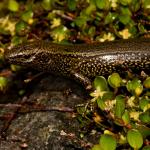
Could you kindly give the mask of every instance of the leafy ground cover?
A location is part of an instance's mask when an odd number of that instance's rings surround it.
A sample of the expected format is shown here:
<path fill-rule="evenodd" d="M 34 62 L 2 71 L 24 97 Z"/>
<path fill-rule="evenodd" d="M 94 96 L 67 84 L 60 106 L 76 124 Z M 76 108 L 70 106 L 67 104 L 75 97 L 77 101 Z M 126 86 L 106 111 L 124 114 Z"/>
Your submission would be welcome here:
<path fill-rule="evenodd" d="M 0 69 L 0 86 L 1 94 L 6 93 L 11 89 L 10 87 L 16 88 L 15 92 L 17 96 L 22 96 L 26 94 L 26 86 L 23 80 L 23 77 L 19 77 L 21 67 L 11 64 L 10 66 L 4 59 L 4 52 L 6 48 L 27 41 L 35 39 L 48 40 L 57 43 L 61 43 L 65 44 L 70 43 L 91 43 L 109 41 L 122 38 L 124 39 L 142 36 L 149 37 L 148 35 L 150 22 L 150 0 L 80 0 L 40 0 L 36 1 L 32 0 L 6 0 L 8 1 L 2 0 L 0 3 Z M 100 130 L 101 134 L 98 144 L 93 147 L 93 150 L 104 149 L 104 150 L 117 148 L 122 149 L 144 149 L 142 150 L 150 149 L 149 145 L 150 129 L 149 130 L 150 118 L 149 79 L 147 75 L 141 76 L 127 75 L 126 78 L 122 78 L 118 73 L 109 76 L 109 78 L 97 77 L 94 82 L 95 91 L 91 95 L 93 98 L 89 105 L 77 108 L 79 115 L 78 119 L 85 128 L 87 124 L 89 125 L 94 122 L 94 126 L 93 129 Z M 28 72 L 23 75 L 30 80 L 35 73 L 29 74 Z"/>

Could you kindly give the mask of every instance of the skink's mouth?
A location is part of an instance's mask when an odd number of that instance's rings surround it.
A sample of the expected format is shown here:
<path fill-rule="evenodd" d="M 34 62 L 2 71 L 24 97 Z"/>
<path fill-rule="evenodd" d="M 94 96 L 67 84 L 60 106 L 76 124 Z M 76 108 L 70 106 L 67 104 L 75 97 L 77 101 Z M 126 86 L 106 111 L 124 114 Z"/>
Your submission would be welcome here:
<path fill-rule="evenodd" d="M 13 49 L 9 50 L 7 49 L 4 54 L 4 56 L 5 60 L 9 63 L 15 64 L 24 65 L 28 63 L 28 65 L 31 61 L 32 63 L 35 58 L 35 56 L 33 55 L 27 54 L 24 52 L 13 51 Z"/>
<path fill-rule="evenodd" d="M 4 55 L 5 60 L 9 62 L 11 61 L 9 60 L 12 60 L 16 58 L 18 54 L 19 50 L 20 52 L 20 47 L 18 46 L 14 46 L 16 47 L 10 48 L 5 50 Z"/>
<path fill-rule="evenodd" d="M 12 60 L 13 56 L 13 52 L 12 54 L 11 51 L 12 50 L 6 49 L 4 53 L 4 57 L 7 62 L 11 62 L 9 61 Z"/>

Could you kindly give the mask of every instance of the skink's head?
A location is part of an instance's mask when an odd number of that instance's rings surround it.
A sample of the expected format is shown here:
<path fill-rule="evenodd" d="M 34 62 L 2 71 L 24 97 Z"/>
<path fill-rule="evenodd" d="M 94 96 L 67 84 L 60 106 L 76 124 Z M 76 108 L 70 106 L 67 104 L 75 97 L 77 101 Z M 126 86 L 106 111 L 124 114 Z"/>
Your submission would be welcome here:
<path fill-rule="evenodd" d="M 21 44 L 13 47 L 13 48 L 6 50 L 4 55 L 7 62 L 12 63 L 10 64 L 26 65 L 28 66 L 30 63 L 34 61 L 36 53 L 37 55 L 39 50 L 40 44 L 37 42 L 29 42 L 31 43 Z"/>

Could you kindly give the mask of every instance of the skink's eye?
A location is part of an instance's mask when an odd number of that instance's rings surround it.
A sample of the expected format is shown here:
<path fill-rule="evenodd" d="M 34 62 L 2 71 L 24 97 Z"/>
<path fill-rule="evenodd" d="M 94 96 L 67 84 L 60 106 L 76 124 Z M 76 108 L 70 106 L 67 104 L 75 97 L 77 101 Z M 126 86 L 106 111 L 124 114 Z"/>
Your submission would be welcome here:
<path fill-rule="evenodd" d="M 35 56 L 33 55 L 21 55 L 19 56 L 18 54 L 18 58 L 17 56 L 16 61 L 21 62 L 25 62 L 23 63 L 28 62 L 33 62 L 35 58 Z"/>
<path fill-rule="evenodd" d="M 24 55 L 23 59 L 30 59 L 31 57 L 31 55 Z"/>

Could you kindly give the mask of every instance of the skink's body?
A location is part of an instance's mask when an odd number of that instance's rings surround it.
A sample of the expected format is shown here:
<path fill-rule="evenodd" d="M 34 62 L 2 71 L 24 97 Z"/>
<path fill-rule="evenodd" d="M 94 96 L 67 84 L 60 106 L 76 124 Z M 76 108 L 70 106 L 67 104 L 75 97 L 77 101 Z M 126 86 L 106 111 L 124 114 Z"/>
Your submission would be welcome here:
<path fill-rule="evenodd" d="M 146 72 L 150 71 L 150 39 L 135 39 L 131 40 L 125 40 L 110 42 L 103 42 L 105 43 L 86 45 L 88 44 L 74 45 L 61 45 L 42 41 L 38 41 L 20 45 L 13 48 L 9 51 L 6 51 L 5 58 L 11 63 L 22 65 L 28 67 L 34 68 L 43 71 L 50 72 L 54 74 L 61 75 L 76 79 L 81 81 L 87 87 L 90 83 L 90 79 L 98 75 L 103 75 L 108 74 L 114 72 L 122 72 L 126 70 L 141 71 L 146 71 Z"/>

